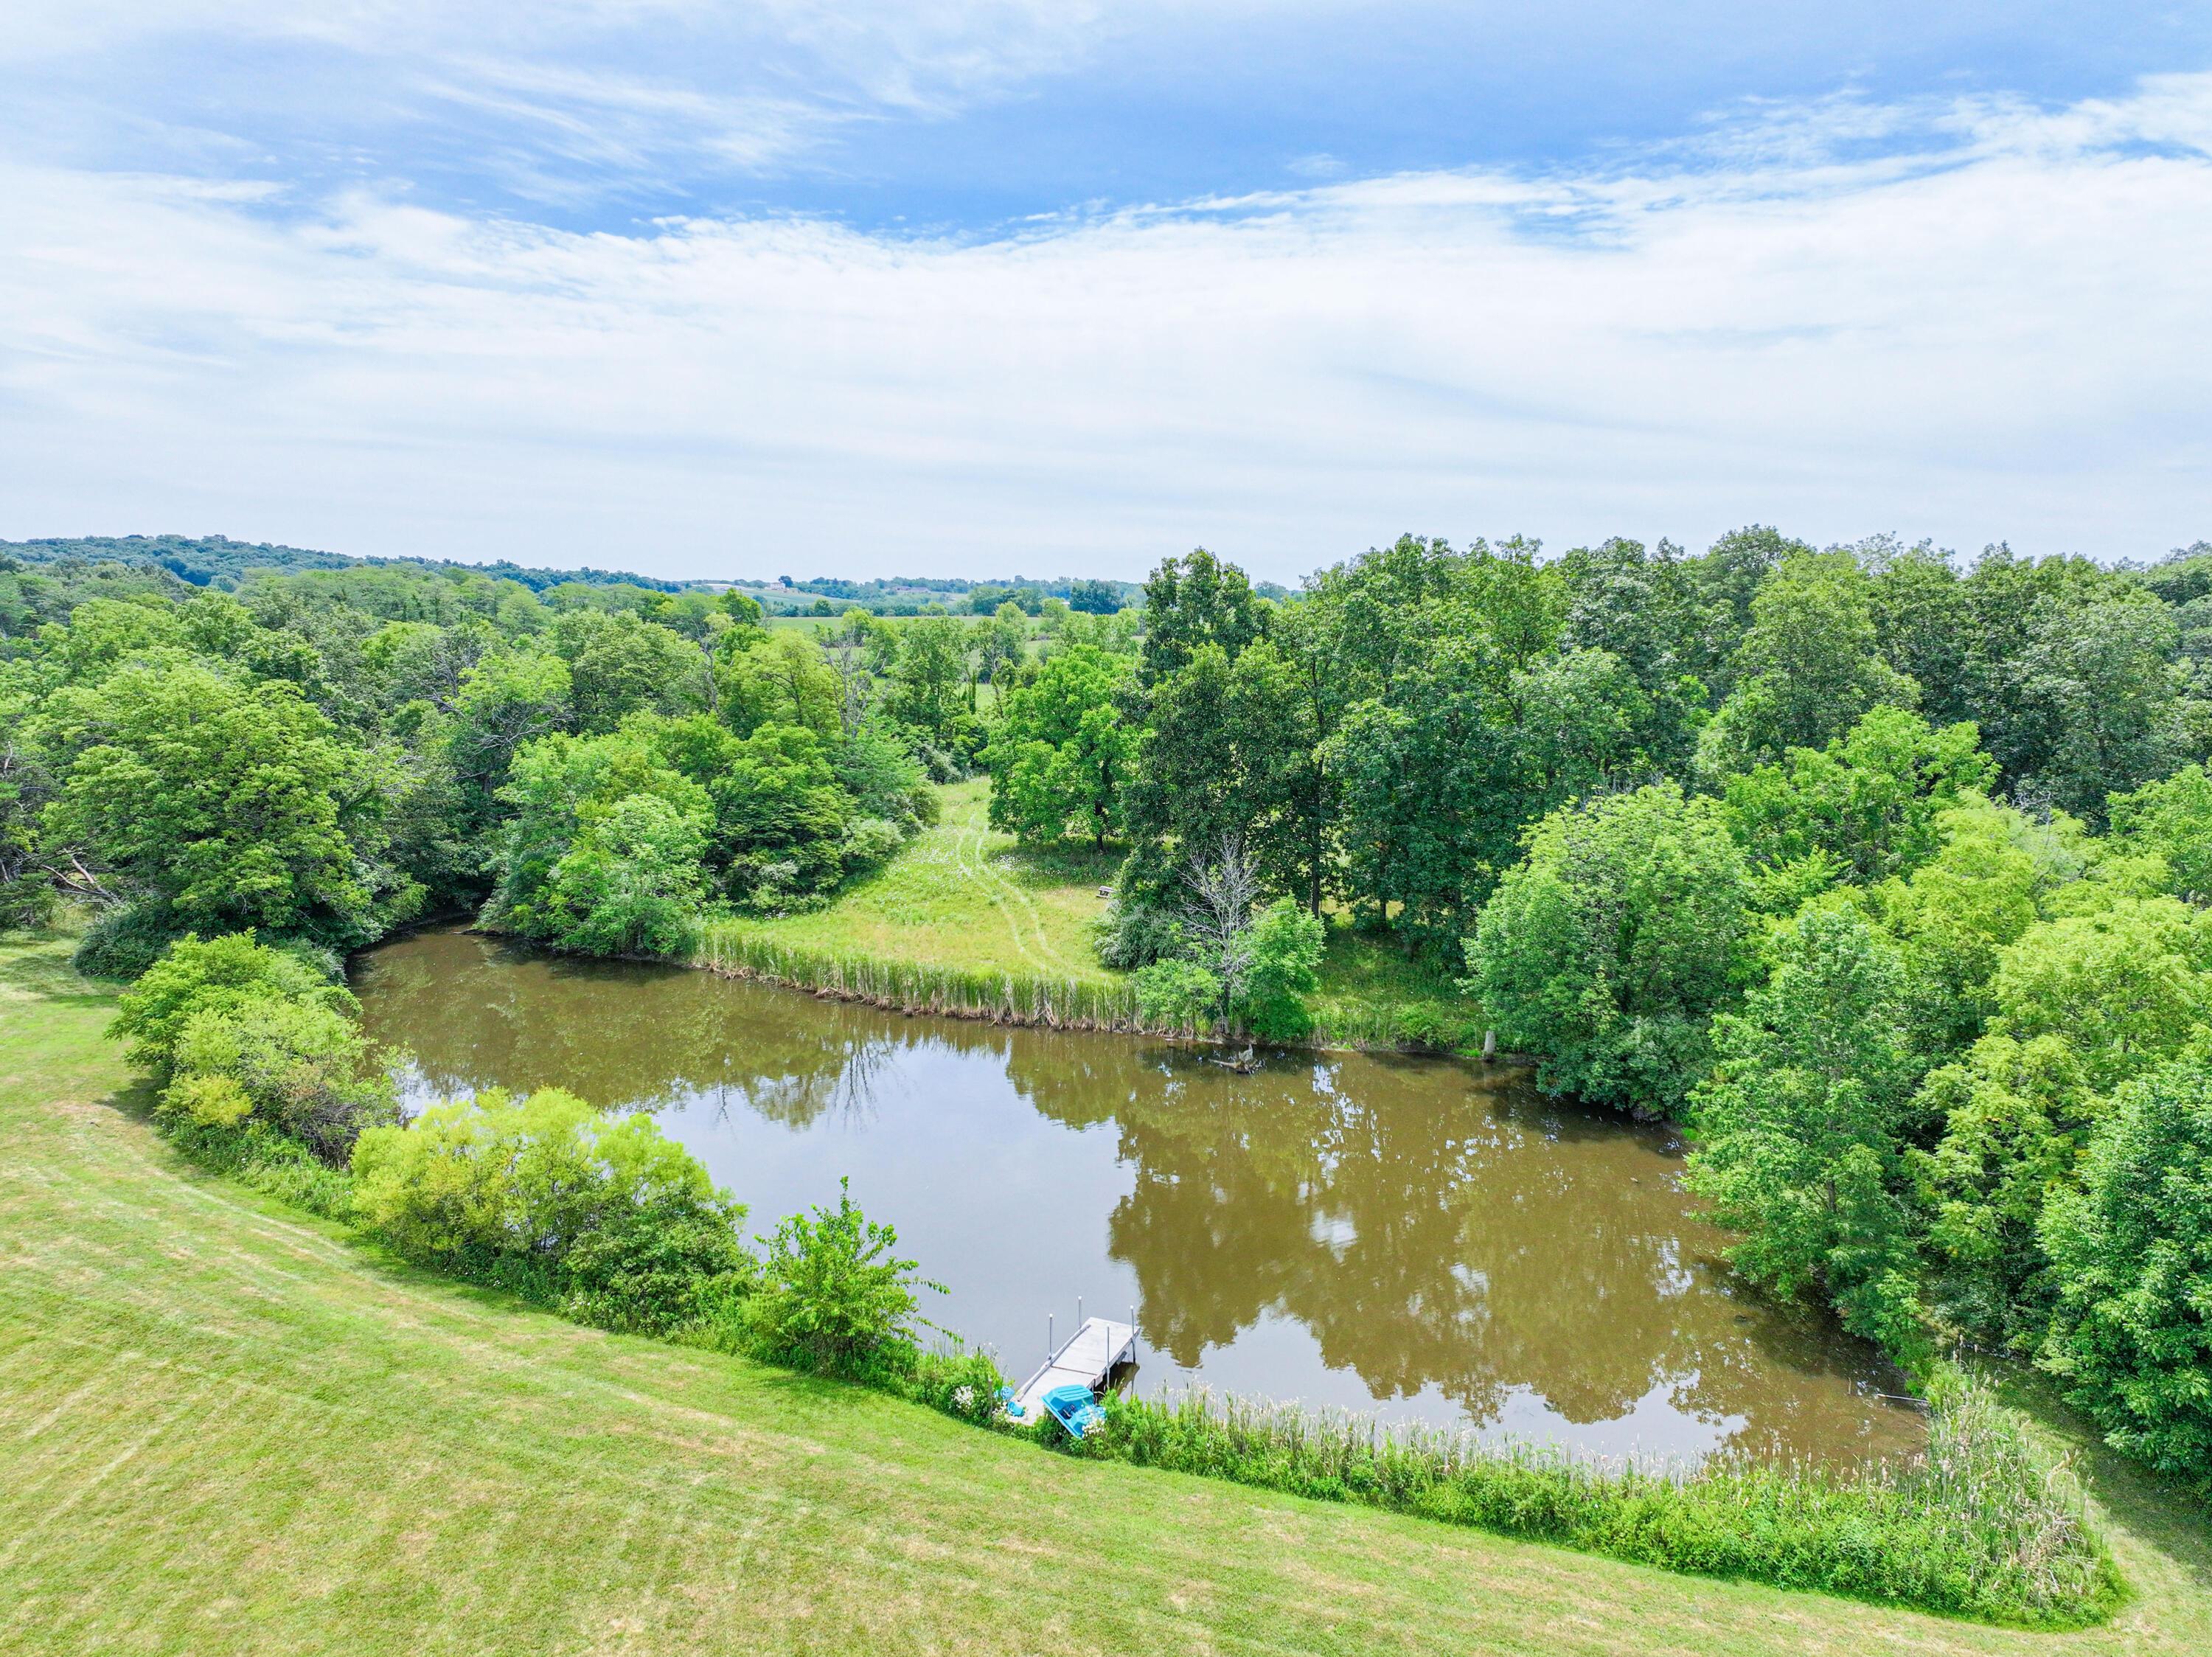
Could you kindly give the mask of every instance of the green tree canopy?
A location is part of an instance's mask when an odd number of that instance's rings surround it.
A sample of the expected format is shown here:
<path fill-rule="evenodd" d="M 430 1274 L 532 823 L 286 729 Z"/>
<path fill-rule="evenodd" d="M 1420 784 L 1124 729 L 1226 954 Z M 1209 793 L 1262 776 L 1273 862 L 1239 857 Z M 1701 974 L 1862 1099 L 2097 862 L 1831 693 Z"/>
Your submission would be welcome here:
<path fill-rule="evenodd" d="M 1904 1108 L 1917 1075 L 1905 1020 L 1906 978 L 1894 945 L 1853 910 L 1809 905 L 1778 936 L 1769 981 L 1750 994 L 1741 1014 L 1721 1013 L 1714 1020 L 1714 1069 L 1692 1096 L 1692 1187 L 1711 1201 L 1717 1219 L 1747 1234 L 1729 1254 L 1739 1272 L 1787 1297 L 1820 1296 L 1836 1307 L 1848 1328 L 1899 1351 L 1918 1344 L 1917 1272 L 1902 1138 Z"/>
<path fill-rule="evenodd" d="M 1748 899 L 1747 872 L 1718 804 L 1663 783 L 1555 811 L 1528 832 L 1526 857 L 1506 874 L 1484 910 L 1468 951 L 1470 992 L 1477 996 L 1504 1042 L 1538 1056 L 1542 1085 L 1651 1116 L 1677 1116 L 1709 1060 L 1707 1020 L 1734 998 L 1743 964 Z"/>
<path fill-rule="evenodd" d="M 1779 758 L 1793 747 L 1822 750 L 1851 728 L 1869 708 L 1884 704 L 1909 706 L 1917 696 L 1916 687 L 1881 657 L 1869 578 L 1850 552 L 1797 553 L 1782 561 L 1759 588 L 1751 606 L 1752 622 L 1732 663 L 1736 686 L 1700 740 L 1701 764 L 1715 775 Z"/>
<path fill-rule="evenodd" d="M 2044 1224 L 2043 1240 L 2055 1268 L 2058 1302 L 2041 1362 L 2065 1382 L 2069 1397 L 2104 1428 L 2109 1442 L 2159 1468 L 2201 1478 L 2212 1474 L 2212 1057 L 2201 1046 L 2121 1089 L 2110 1118 L 2091 1142 L 2079 1188 L 2054 1197 Z"/>
<path fill-rule="evenodd" d="M 1265 631 L 1265 613 L 1243 571 L 1200 547 L 1182 559 L 1164 559 L 1145 585 L 1145 635 L 1139 676 L 1146 685 L 1180 671 L 1200 649 L 1212 644 L 1231 660 Z"/>
<path fill-rule="evenodd" d="M 349 947 L 368 941 L 411 909 L 418 892 L 381 868 L 385 784 L 368 753 L 345 740 L 329 720 L 287 682 L 245 683 L 192 660 L 174 657 L 127 662 L 97 685 L 65 693 L 55 710 L 61 745 L 71 754 L 66 783 L 46 811 L 42 832 L 50 843 L 82 847 L 89 859 L 113 872 L 125 894 L 155 902 L 182 929 L 216 932 L 253 927 Z"/>
<path fill-rule="evenodd" d="M 1089 834 L 1099 846 L 1121 830 L 1121 795 L 1136 747 L 1136 738 L 1122 712 L 1121 700 L 1132 676 L 1130 662 L 1088 645 L 1077 645 L 1048 660 L 1030 681 L 1004 693 L 997 729 L 983 756 L 994 778 L 989 814 L 992 825 L 1031 840 L 1053 841 L 1071 831 Z"/>

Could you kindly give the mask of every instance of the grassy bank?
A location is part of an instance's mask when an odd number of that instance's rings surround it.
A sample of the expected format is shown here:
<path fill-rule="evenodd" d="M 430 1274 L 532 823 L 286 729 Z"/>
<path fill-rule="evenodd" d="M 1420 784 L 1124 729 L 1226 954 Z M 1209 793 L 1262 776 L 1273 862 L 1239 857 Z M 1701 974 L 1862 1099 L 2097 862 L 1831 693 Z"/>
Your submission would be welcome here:
<path fill-rule="evenodd" d="M 264 1198 L 187 1166 L 152 1133 L 104 1026 L 112 1000 L 67 972 L 62 945 L 0 947 L 0 1646 L 28 1653 L 125 1650 L 214 1652 L 1209 1651 L 2177 1653 L 2212 1648 L 2212 1554 L 2201 1514 L 2142 1476 L 2120 1470 L 2104 1521 L 2137 1597 L 2112 1625 L 2065 1636 L 2025 1635 L 1739 1584 L 1686 1578 L 1389 1514 L 1164 1472 L 1038 1454 L 911 1405 L 716 1355 L 584 1330 L 386 1261 Z"/>
<path fill-rule="evenodd" d="M 1092 926 L 1107 906 L 1099 889 L 1112 881 L 1121 855 L 1073 846 L 1042 852 L 988 826 L 988 780 L 979 778 L 941 789 L 942 819 L 880 869 L 854 883 L 825 910 L 773 920 L 738 920 L 712 924 L 696 959 L 698 964 L 895 1007 L 1024 1023 L 1127 1030 L 1139 1027 L 1135 998 L 1127 976 L 1101 966 L 1091 946 Z M 1445 973 L 1410 960 L 1389 943 L 1336 929 L 1331 935 L 1316 1002 L 1316 1045 L 1464 1046 L 1480 1042 L 1480 1020 Z"/>

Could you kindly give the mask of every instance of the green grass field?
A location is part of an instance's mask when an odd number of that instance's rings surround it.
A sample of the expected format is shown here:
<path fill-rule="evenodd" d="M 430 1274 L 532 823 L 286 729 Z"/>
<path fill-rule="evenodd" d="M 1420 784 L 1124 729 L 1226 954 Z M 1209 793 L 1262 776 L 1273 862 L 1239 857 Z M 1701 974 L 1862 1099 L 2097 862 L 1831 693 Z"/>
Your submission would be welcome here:
<path fill-rule="evenodd" d="M 1012 973 L 1103 985 L 1122 978 L 1099 964 L 1091 943 L 1091 927 L 1106 908 L 1098 891 L 1112 880 L 1123 853 L 1117 847 L 1097 853 L 1076 842 L 1047 851 L 1025 847 L 988 825 L 989 782 L 980 777 L 939 789 L 942 819 L 876 872 L 856 881 L 824 910 L 777 920 L 727 923 L 738 932 L 795 947 L 982 973 Z M 1430 1008 L 1442 1024 L 1470 1021 L 1473 1010 L 1443 972 L 1409 959 L 1392 943 L 1339 928 L 1333 928 L 1316 1004 L 1325 1037 L 1335 1033 L 1354 1040 L 1389 1040 L 1403 1008 Z"/>
<path fill-rule="evenodd" d="M 1037 1452 L 895 1400 L 700 1353 L 587 1331 L 390 1263 L 319 1225 L 181 1163 L 143 1120 L 144 1097 L 102 1033 L 112 996 L 67 971 L 64 941 L 0 946 L 0 1644 L 9 1653 L 652 1654 L 707 1652 L 1118 1653 L 2200 1653 L 2212 1649 L 2212 1553 L 2201 1511 L 2094 1455 L 2115 1547 L 2137 1596 L 2112 1625 L 2076 1635 L 2025 1635 L 1643 1569 L 1408 1520 Z"/>
<path fill-rule="evenodd" d="M 980 777 L 940 789 L 942 818 L 878 870 L 855 881 L 825 910 L 780 919 L 738 923 L 743 931 L 803 948 L 845 951 L 978 972 L 1012 972 L 1103 984 L 1115 977 L 1099 964 L 1091 944 L 1091 926 L 1105 908 L 1097 889 L 1112 880 L 1120 853 L 1030 852 L 988 825 L 988 781 Z"/>

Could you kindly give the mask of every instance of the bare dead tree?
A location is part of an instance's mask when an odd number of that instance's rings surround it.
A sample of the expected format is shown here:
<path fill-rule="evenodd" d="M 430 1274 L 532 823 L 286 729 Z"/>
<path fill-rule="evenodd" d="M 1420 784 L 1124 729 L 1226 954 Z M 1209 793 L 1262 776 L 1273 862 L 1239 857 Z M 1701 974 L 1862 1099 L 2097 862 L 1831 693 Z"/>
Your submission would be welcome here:
<path fill-rule="evenodd" d="M 1232 1000 L 1241 992 L 1243 978 L 1250 963 L 1250 916 L 1260 892 L 1259 872 L 1247 853 L 1241 833 L 1224 832 L 1211 857 L 1194 850 L 1182 877 L 1194 895 L 1194 902 L 1186 907 L 1183 918 L 1186 929 L 1222 981 L 1224 991 Z"/>

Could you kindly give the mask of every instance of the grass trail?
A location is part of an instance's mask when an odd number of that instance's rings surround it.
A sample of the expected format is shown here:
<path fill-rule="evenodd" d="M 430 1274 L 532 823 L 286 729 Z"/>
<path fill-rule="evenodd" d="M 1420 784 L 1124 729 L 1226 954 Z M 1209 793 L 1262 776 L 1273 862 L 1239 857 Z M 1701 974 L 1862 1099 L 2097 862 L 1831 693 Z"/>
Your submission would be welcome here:
<path fill-rule="evenodd" d="M 2177 1654 L 2212 1650 L 2212 1556 L 2202 1514 L 2148 1481 L 2099 1465 L 2116 1501 L 2107 1523 L 2138 1599 L 2112 1626 L 2068 1636 L 2013 1634 L 1800 1594 L 1684 1578 L 1385 1515 L 1035 1452 L 892 1400 L 715 1357 L 584 1330 L 374 1258 L 319 1225 L 182 1165 L 145 1124 L 117 1049 L 100 1036 L 112 1001 L 66 972 L 62 943 L 0 946 L 0 1648 L 13 1653 L 346 1654 L 1103 1653 L 1962 1654 Z"/>

